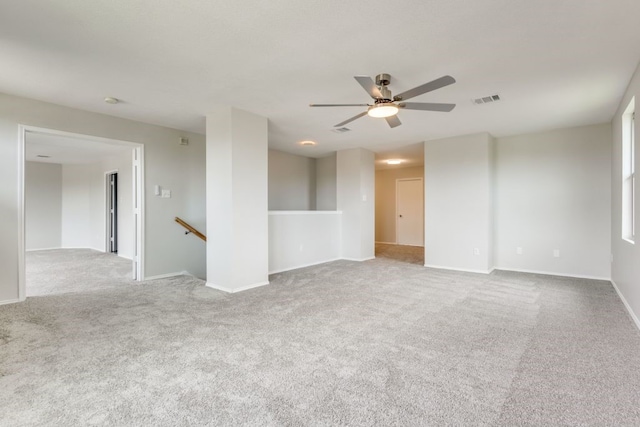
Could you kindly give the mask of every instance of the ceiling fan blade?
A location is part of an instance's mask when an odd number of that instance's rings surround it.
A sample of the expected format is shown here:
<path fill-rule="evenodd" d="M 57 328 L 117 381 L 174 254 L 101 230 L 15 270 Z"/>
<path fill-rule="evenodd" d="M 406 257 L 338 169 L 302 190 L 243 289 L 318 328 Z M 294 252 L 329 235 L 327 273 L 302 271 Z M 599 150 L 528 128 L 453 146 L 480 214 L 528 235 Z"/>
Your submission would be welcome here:
<path fill-rule="evenodd" d="M 394 96 L 394 101 L 406 100 L 440 88 L 447 86 L 456 82 L 456 80 L 452 77 L 447 75 L 437 79 Z"/>
<path fill-rule="evenodd" d="M 309 104 L 310 107 L 342 107 L 361 106 L 359 107 L 365 106 L 365 107 L 370 105 L 368 104 Z"/>
<path fill-rule="evenodd" d="M 353 76 L 358 82 L 373 99 L 380 99 L 384 97 L 372 79 L 368 76 Z"/>
<path fill-rule="evenodd" d="M 339 123 L 333 126 L 336 127 L 340 127 L 353 121 L 357 119 L 366 115 L 367 115 L 367 111 L 365 111 L 340 123 Z"/>
<path fill-rule="evenodd" d="M 438 103 L 413 103 L 411 102 L 407 103 L 403 102 L 398 104 L 398 107 L 411 110 L 437 111 L 444 112 L 450 112 L 455 108 L 456 104 Z"/>
<path fill-rule="evenodd" d="M 385 119 L 389 126 L 392 128 L 396 127 L 402 124 L 397 115 L 393 115 L 395 116 L 386 117 Z"/>

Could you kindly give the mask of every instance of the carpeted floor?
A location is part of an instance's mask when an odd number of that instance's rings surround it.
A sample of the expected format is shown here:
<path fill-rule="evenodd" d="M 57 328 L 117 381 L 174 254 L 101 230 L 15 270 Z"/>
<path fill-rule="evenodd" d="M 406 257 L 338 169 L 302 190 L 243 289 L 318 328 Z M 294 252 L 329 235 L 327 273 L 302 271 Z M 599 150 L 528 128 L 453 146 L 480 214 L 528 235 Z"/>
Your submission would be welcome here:
<path fill-rule="evenodd" d="M 383 258 L 424 266 L 424 247 L 379 243 L 375 243 L 375 256 L 378 258 Z"/>
<path fill-rule="evenodd" d="M 136 284 L 123 277 L 130 265 L 126 260 L 106 285 L 87 279 L 92 275 L 111 274 L 114 260 L 90 251 L 74 253 L 75 262 L 84 262 L 86 275 L 61 285 L 65 293 L 35 296 L 20 304 L 0 306 L 0 426 L 173 425 L 505 425 L 640 425 L 640 336 L 609 282 L 501 272 L 487 275 L 441 271 L 381 258 L 361 263 L 341 261 L 273 275 L 271 285 L 232 295 L 204 287 L 198 279 L 183 277 Z M 29 284 L 50 283 L 52 270 L 65 255 L 59 251 L 29 255 L 28 264 L 36 260 L 41 267 L 30 266 Z"/>

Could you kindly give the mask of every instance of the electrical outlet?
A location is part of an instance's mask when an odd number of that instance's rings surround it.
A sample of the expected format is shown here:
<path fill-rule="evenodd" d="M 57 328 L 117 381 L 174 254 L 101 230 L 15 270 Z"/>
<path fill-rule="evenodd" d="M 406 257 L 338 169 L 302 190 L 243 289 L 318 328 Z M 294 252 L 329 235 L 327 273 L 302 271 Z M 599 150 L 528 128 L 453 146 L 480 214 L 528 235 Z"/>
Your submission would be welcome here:
<path fill-rule="evenodd" d="M 523 254 L 523 250 L 522 247 L 517 247 L 516 249 L 516 253 L 517 255 L 521 255 Z"/>
<path fill-rule="evenodd" d="M 557 258 L 561 257 L 560 256 L 560 250 L 558 249 L 554 249 L 553 252 L 553 256 Z"/>
<path fill-rule="evenodd" d="M 171 190 L 162 189 L 162 193 L 161 197 L 164 198 L 171 198 Z"/>
<path fill-rule="evenodd" d="M 476 255 L 480 255 L 480 251 L 479 248 L 474 248 L 473 250 L 473 254 Z"/>
<path fill-rule="evenodd" d="M 299 246 L 299 251 L 302 252 L 304 248 L 304 247 L 301 243 Z"/>

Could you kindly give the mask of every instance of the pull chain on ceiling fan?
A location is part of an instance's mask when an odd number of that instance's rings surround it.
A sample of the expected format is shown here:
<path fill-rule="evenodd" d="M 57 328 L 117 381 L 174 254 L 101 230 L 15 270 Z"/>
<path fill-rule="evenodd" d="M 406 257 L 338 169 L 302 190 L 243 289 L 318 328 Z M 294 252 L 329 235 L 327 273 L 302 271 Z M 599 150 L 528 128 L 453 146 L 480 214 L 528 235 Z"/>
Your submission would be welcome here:
<path fill-rule="evenodd" d="M 397 115 L 399 109 L 403 109 L 428 111 L 451 112 L 456 104 L 404 102 L 404 101 L 449 85 L 455 83 L 455 79 L 447 75 L 393 96 L 388 87 L 392 77 L 388 74 L 378 74 L 375 81 L 368 76 L 354 76 L 355 79 L 374 100 L 374 104 L 310 104 L 310 107 L 352 107 L 350 106 L 368 107 L 367 110 L 340 123 L 333 126 L 340 127 L 357 119 L 366 115 L 377 118 L 384 118 L 391 128 L 398 127 L 401 123 Z"/>

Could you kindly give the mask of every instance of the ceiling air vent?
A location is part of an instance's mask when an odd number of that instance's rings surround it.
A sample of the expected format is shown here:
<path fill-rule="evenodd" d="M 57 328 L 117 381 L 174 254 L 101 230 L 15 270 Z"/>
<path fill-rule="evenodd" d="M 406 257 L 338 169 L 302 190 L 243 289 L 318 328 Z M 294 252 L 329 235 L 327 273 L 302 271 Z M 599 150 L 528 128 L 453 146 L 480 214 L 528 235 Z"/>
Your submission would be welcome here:
<path fill-rule="evenodd" d="M 339 133 L 344 133 L 349 131 L 352 130 L 346 127 L 341 127 L 339 128 L 331 129 L 332 132 Z"/>
<path fill-rule="evenodd" d="M 472 103 L 477 105 L 489 103 L 496 102 L 501 100 L 500 96 L 497 94 L 489 96 L 473 99 L 472 98 Z"/>

